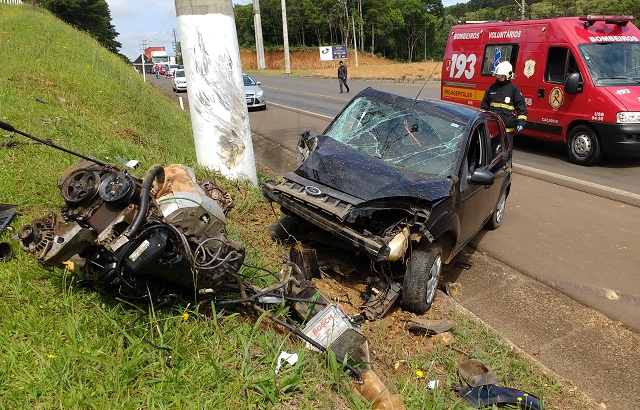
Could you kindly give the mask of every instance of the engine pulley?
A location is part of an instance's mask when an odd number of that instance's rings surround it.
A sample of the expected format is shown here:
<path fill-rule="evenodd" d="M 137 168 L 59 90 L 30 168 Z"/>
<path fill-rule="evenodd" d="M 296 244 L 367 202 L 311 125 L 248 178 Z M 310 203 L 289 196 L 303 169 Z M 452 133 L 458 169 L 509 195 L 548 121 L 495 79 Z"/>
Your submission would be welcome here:
<path fill-rule="evenodd" d="M 121 204 L 131 199 L 136 189 L 136 185 L 131 176 L 125 172 L 114 172 L 103 178 L 99 188 L 99 196 L 106 202 L 116 204 Z"/>
<path fill-rule="evenodd" d="M 98 191 L 100 184 L 100 179 L 99 174 L 95 171 L 86 169 L 82 169 L 73 172 L 63 183 L 61 187 L 61 194 L 66 201 L 73 204 L 78 204 L 93 199 Z"/>

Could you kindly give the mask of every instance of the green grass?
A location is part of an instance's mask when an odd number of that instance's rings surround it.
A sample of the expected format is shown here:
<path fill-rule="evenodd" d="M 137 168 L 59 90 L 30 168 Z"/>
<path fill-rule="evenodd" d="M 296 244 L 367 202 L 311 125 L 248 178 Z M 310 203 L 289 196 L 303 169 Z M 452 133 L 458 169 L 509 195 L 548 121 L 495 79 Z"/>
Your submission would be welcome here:
<path fill-rule="evenodd" d="M 4 409 L 69 409 L 189 409 L 198 408 L 221 409 L 366 409 L 371 407 L 352 393 L 352 381 L 332 356 L 323 356 L 307 350 L 302 342 L 263 317 L 239 311 L 218 312 L 211 306 L 137 307 L 76 286 L 70 272 L 46 267 L 20 250 L 10 238 L 21 225 L 59 209 L 63 202 L 56 185 L 57 177 L 77 158 L 23 137 L 0 132 L 0 202 L 20 206 L 9 230 L 0 233 L 0 241 L 11 241 L 15 256 L 10 262 L 0 262 L 0 400 Z M 135 175 L 141 177 L 152 164 L 180 163 L 196 168 L 201 177 L 207 172 L 197 167 L 189 116 L 142 80 L 132 69 L 88 37 L 40 10 L 0 4 L 0 49 L 8 58 L 0 74 L 0 119 L 25 132 L 68 149 L 109 162 L 117 157 L 141 160 Z M 501 337 L 460 314 L 454 333 L 457 349 L 437 349 L 434 353 L 419 348 L 427 339 L 411 335 L 386 319 L 366 324 L 363 329 L 375 350 L 374 364 L 384 369 L 385 379 L 393 393 L 401 393 L 409 409 L 459 409 L 466 408 L 449 388 L 457 381 L 455 363 L 482 344 L 481 358 L 499 374 L 512 376 L 516 386 L 545 397 L 546 401 L 565 409 L 587 408 L 557 380 L 532 370 L 531 364 L 512 350 Z M 255 187 L 220 179 L 220 185 L 236 200 L 227 224 L 231 236 L 245 244 L 248 264 L 276 271 L 286 250 L 266 239 L 265 215 L 271 211 Z M 298 364 L 275 374 L 276 359 L 282 350 L 301 355 Z M 260 269 L 243 268 L 243 274 L 255 277 L 255 283 L 263 287 L 268 281 Z M 433 392 L 425 386 L 430 379 L 440 379 L 442 388 Z M 416 370 L 421 370 L 425 377 L 416 377 Z M 395 330 L 399 337 L 388 337 Z"/>

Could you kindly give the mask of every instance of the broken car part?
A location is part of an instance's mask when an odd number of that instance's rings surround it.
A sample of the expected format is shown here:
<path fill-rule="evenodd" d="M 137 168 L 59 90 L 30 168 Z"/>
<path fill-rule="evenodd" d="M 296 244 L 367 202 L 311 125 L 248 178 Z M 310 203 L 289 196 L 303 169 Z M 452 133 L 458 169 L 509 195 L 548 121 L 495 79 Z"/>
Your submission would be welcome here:
<path fill-rule="evenodd" d="M 450 330 L 455 326 L 455 322 L 451 320 L 447 319 L 441 319 L 433 320 L 422 318 L 411 318 L 407 321 L 408 323 L 408 330 L 417 332 L 421 332 L 430 335 L 442 333 L 446 332 Z"/>
<path fill-rule="evenodd" d="M 72 260 L 82 284 L 128 300 L 144 302 L 158 301 L 179 296 L 187 300 L 209 298 L 225 285 L 236 287 L 234 276 L 244 260 L 243 246 L 227 237 L 224 210 L 196 181 L 193 170 L 182 165 L 152 166 L 142 181 L 113 165 L 106 165 L 80 158 L 60 176 L 58 186 L 65 202 L 60 215 L 51 213 L 21 227 L 18 234 L 21 248 L 42 262 L 59 267 L 68 260 Z"/>
<path fill-rule="evenodd" d="M 371 291 L 367 299 L 362 307 L 363 316 L 368 320 L 374 320 L 384 316 L 393 305 L 400 295 L 401 287 L 398 283 L 393 282 L 389 283 L 386 279 L 382 279 L 371 286 Z"/>
<path fill-rule="evenodd" d="M 531 410 L 543 410 L 543 407 L 538 398 L 521 390 L 493 385 L 482 385 L 484 386 L 470 387 L 459 390 L 458 395 L 464 399 L 474 408 L 481 408 L 496 405 L 511 404 L 516 405 L 518 409 Z"/>
<path fill-rule="evenodd" d="M 94 158 L 83 155 L 69 150 L 54 144 L 47 140 L 43 140 L 21 131 L 16 129 L 10 124 L 0 121 L 0 128 L 6 131 L 19 134 L 40 143 L 73 155 L 80 158 L 93 162 L 99 165 L 106 165 L 105 163 Z"/>
<path fill-rule="evenodd" d="M 8 261 L 12 258 L 13 254 L 13 252 L 12 248 L 10 244 L 6 242 L 0 242 L 0 261 Z"/>
<path fill-rule="evenodd" d="M 7 227 L 13 217 L 17 211 L 17 205 L 4 204 L 0 204 L 0 231 Z"/>
<path fill-rule="evenodd" d="M 261 185 L 263 195 L 268 201 L 278 203 L 283 214 L 281 226 L 286 229 L 273 231 L 275 236 L 294 234 L 311 239 L 313 233 L 319 230 L 330 234 L 334 244 L 341 242 L 384 266 L 378 272 L 392 271 L 391 277 L 404 276 L 402 287 L 402 303 L 406 310 L 421 313 L 429 309 L 435 296 L 443 265 L 450 262 L 485 224 L 494 230 L 501 224 L 505 203 L 511 185 L 510 148 L 503 122 L 494 113 L 441 101 L 407 98 L 367 88 L 358 94 L 335 118 L 322 135 L 307 131 L 300 136 L 297 153 L 302 161 L 297 169 L 284 175 L 283 182 L 268 180 Z"/>
<path fill-rule="evenodd" d="M 475 387 L 500 383 L 500 379 L 488 366 L 478 359 L 467 359 L 457 365 L 459 376 L 463 381 L 471 387 Z"/>

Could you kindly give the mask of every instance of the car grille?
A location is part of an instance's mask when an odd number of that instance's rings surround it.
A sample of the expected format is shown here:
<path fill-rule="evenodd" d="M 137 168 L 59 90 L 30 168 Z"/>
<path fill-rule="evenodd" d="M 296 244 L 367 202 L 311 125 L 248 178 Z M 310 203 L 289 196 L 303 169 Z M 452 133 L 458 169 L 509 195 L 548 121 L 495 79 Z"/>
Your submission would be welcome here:
<path fill-rule="evenodd" d="M 338 194 L 334 194 L 329 190 L 322 190 L 319 195 L 310 195 L 307 191 L 308 186 L 302 184 L 288 179 L 275 187 L 275 189 L 297 201 L 324 212 L 335 216 L 343 223 L 350 212 L 354 207 L 354 205 L 338 197 Z"/>

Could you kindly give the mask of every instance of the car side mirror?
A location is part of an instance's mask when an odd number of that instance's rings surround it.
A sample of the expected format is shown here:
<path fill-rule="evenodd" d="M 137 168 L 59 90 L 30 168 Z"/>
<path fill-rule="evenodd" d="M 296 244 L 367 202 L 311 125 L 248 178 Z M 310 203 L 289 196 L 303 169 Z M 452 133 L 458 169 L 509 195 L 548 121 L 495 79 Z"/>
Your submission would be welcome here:
<path fill-rule="evenodd" d="M 299 161 L 302 162 L 316 149 L 317 145 L 317 136 L 318 134 L 308 130 L 301 133 L 297 146 L 297 156 Z"/>
<path fill-rule="evenodd" d="M 469 183 L 476 185 L 483 185 L 488 186 L 494 184 L 494 174 L 486 169 L 481 168 L 477 168 L 473 173 L 470 178 Z"/>
<path fill-rule="evenodd" d="M 566 94 L 577 94 L 583 92 L 583 82 L 580 73 L 572 73 L 567 76 L 564 86 Z"/>

